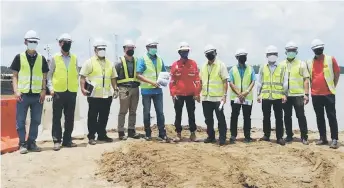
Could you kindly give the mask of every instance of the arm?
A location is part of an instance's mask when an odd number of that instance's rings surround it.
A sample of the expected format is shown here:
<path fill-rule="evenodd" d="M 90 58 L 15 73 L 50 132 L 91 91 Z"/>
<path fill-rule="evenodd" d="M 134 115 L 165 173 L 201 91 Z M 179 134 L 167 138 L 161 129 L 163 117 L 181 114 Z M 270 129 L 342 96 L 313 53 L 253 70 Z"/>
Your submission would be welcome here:
<path fill-rule="evenodd" d="M 49 69 L 50 69 L 47 75 L 47 81 L 48 83 L 47 82 L 48 89 L 51 91 L 49 92 L 53 92 L 54 89 L 53 88 L 52 80 L 54 72 L 55 72 L 56 65 L 55 64 L 54 58 L 52 58 L 50 62 L 50 66 Z"/>
<path fill-rule="evenodd" d="M 175 83 L 176 81 L 174 73 L 175 71 L 175 63 L 173 63 L 170 70 L 170 77 L 171 77 L 169 85 L 170 93 L 171 96 L 173 97 L 175 94 L 175 87 L 176 83 Z"/>
<path fill-rule="evenodd" d="M 17 96 L 18 90 L 18 74 L 20 70 L 20 54 L 19 54 L 17 55 L 16 55 L 10 67 L 13 72 L 12 83 L 13 90 L 14 94 L 16 94 Z"/>
<path fill-rule="evenodd" d="M 308 70 L 306 62 L 302 62 L 303 67 L 302 68 L 302 73 L 304 80 L 304 90 L 305 94 L 309 95 L 310 79 L 309 80 L 310 75 Z"/>
<path fill-rule="evenodd" d="M 194 80 L 195 86 L 195 91 L 194 95 L 196 96 L 200 96 L 201 89 L 202 87 L 201 83 L 200 76 L 198 69 L 197 63 L 195 61 L 195 71 L 196 69 L 195 76 L 195 82 Z"/>
<path fill-rule="evenodd" d="M 14 70 L 13 73 L 12 82 L 13 90 L 15 94 L 18 92 L 18 72 Z"/>
<path fill-rule="evenodd" d="M 258 78 L 256 79 L 257 91 L 257 96 L 259 97 L 261 93 L 262 84 L 263 72 L 263 66 L 265 65 L 261 65 L 259 69 Z"/>
<path fill-rule="evenodd" d="M 117 85 L 117 78 L 118 76 L 115 66 L 113 66 L 112 71 L 111 84 L 112 86 L 115 91 L 118 90 Z"/>
<path fill-rule="evenodd" d="M 232 91 L 236 93 L 238 95 L 242 94 L 241 93 L 239 89 L 235 86 L 233 82 L 234 82 L 234 79 L 232 67 L 229 71 L 229 81 L 228 79 L 229 85 Z"/>
<path fill-rule="evenodd" d="M 252 70 L 251 79 L 252 80 L 251 83 L 246 92 L 250 93 L 252 90 L 255 84 L 256 78 L 254 70 L 253 72 Z"/>
<path fill-rule="evenodd" d="M 334 82 L 336 88 L 337 85 L 339 80 L 340 74 L 340 68 L 335 58 L 333 57 L 332 58 L 333 66 L 334 78 Z"/>
<path fill-rule="evenodd" d="M 91 61 L 89 60 L 87 61 L 83 64 L 79 74 L 80 74 L 80 88 L 84 96 L 86 96 L 87 93 L 89 93 L 85 88 L 86 81 L 86 77 L 91 73 L 92 69 Z"/>
<path fill-rule="evenodd" d="M 49 71 L 49 67 L 47 62 L 44 56 L 42 56 L 43 63 L 42 66 L 43 77 L 42 84 L 42 90 L 40 96 L 40 103 L 42 103 L 43 105 L 45 98 L 46 95 L 47 75 Z"/>
<path fill-rule="evenodd" d="M 221 77 L 223 81 L 224 94 L 223 99 L 224 103 L 226 103 L 227 94 L 228 90 L 228 82 L 229 76 L 227 70 L 227 68 L 224 63 L 222 63 L 221 72 Z"/>

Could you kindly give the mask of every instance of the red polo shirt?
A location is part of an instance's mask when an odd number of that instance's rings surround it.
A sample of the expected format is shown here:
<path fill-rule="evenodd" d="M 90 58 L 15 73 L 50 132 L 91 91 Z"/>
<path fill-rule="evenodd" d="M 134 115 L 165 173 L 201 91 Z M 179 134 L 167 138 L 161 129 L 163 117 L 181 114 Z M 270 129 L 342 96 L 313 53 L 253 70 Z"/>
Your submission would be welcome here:
<path fill-rule="evenodd" d="M 187 60 L 179 60 L 173 63 L 170 71 L 171 77 L 170 86 L 169 84 L 171 96 L 198 96 L 200 93 L 200 80 L 198 68 L 196 62 L 193 60 L 189 59 Z"/>
<path fill-rule="evenodd" d="M 329 89 L 328 87 L 325 79 L 323 70 L 324 66 L 324 55 L 321 55 L 319 58 L 315 59 L 314 60 L 312 72 L 312 81 L 311 94 L 314 95 L 328 95 L 332 94 Z M 333 57 L 332 56 L 333 68 L 334 73 L 338 73 L 340 72 L 340 68 L 335 58 Z"/>

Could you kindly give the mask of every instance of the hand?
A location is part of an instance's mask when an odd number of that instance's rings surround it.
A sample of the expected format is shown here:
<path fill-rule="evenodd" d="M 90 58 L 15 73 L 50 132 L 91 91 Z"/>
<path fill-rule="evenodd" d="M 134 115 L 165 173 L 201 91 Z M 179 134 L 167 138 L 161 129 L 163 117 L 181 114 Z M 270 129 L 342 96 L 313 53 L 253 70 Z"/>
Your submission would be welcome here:
<path fill-rule="evenodd" d="M 88 93 L 91 93 L 89 91 L 83 88 L 81 90 L 83 95 L 86 96 L 87 96 Z"/>
<path fill-rule="evenodd" d="M 177 101 L 177 96 L 173 95 L 175 96 L 172 96 L 173 103 L 175 103 L 176 99 Z"/>
<path fill-rule="evenodd" d="M 287 102 L 287 98 L 284 94 L 284 96 L 282 96 L 282 103 L 286 103 Z"/>
<path fill-rule="evenodd" d="M 261 96 L 258 96 L 257 98 L 257 102 L 260 103 L 261 103 Z"/>
<path fill-rule="evenodd" d="M 196 100 L 199 104 L 200 102 L 200 96 L 195 96 L 193 97 L 195 101 Z"/>
<path fill-rule="evenodd" d="M 226 102 L 226 96 L 223 96 L 221 102 L 222 100 L 225 105 Z"/>
<path fill-rule="evenodd" d="M 22 94 L 22 93 L 18 91 L 16 92 L 15 93 L 15 97 L 17 101 L 21 102 L 22 100 L 22 96 L 21 98 Z"/>
<path fill-rule="evenodd" d="M 51 96 L 54 97 L 54 93 L 55 94 L 53 90 L 51 90 L 50 93 Z"/>
<path fill-rule="evenodd" d="M 158 86 L 160 85 L 156 82 L 151 82 L 151 85 L 155 87 L 156 88 L 160 87 Z"/>
<path fill-rule="evenodd" d="M 309 102 L 309 97 L 305 95 L 304 98 L 304 103 L 306 106 Z"/>
<path fill-rule="evenodd" d="M 116 99 L 118 98 L 119 94 L 119 90 L 118 89 L 114 89 L 113 98 Z"/>
<path fill-rule="evenodd" d="M 46 90 L 42 90 L 40 94 L 40 98 L 39 101 L 42 105 L 44 103 L 46 94 Z"/>
<path fill-rule="evenodd" d="M 249 93 L 250 92 L 244 91 L 246 92 L 242 92 L 239 97 L 240 101 L 242 101 L 243 102 Z"/>

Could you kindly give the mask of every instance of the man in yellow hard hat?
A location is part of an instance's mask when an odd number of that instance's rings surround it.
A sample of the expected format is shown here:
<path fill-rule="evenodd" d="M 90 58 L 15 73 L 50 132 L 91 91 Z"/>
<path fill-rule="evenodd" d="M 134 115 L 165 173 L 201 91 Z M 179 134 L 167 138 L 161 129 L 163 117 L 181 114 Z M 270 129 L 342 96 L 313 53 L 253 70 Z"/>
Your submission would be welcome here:
<path fill-rule="evenodd" d="M 40 54 L 36 51 L 37 46 L 40 39 L 35 31 L 31 30 L 24 35 L 24 43 L 27 47 L 26 51 L 16 55 L 12 63 L 11 68 L 13 71 L 13 90 L 17 100 L 16 113 L 16 127 L 19 138 L 19 149 L 21 154 L 25 154 L 29 151 L 40 152 L 41 148 L 36 145 L 36 139 L 38 135 L 38 127 L 41 123 L 42 111 L 46 93 L 46 80 L 49 69 L 47 62 L 44 56 Z M 28 139 L 26 141 L 26 128 L 25 126 L 28 108 L 30 107 L 31 117 Z"/>
<path fill-rule="evenodd" d="M 61 122 L 62 112 L 63 110 L 65 119 L 62 146 L 67 147 L 76 147 L 77 145 L 73 143 L 71 137 L 74 126 L 74 115 L 76 103 L 76 99 L 78 88 L 79 83 L 78 78 L 78 70 L 77 59 L 76 55 L 70 52 L 72 41 L 71 37 L 68 33 L 64 33 L 58 38 L 58 42 L 61 49 L 59 53 L 55 54 L 50 63 L 50 70 L 48 74 L 48 86 L 50 93 L 53 98 L 53 107 L 52 130 L 52 134 L 54 145 L 53 149 L 56 151 L 60 150 L 60 146 L 62 137 L 62 133 Z"/>

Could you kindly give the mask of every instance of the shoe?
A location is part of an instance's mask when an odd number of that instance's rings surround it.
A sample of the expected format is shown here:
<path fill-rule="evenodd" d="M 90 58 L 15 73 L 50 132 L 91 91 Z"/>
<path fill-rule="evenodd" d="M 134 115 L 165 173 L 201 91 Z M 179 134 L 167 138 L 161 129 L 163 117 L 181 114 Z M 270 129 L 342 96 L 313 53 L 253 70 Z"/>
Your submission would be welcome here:
<path fill-rule="evenodd" d="M 338 144 L 337 140 L 333 139 L 330 145 L 330 148 L 334 149 L 338 149 L 339 148 L 339 144 Z"/>
<path fill-rule="evenodd" d="M 265 141 L 270 141 L 270 138 L 266 136 L 262 136 L 264 137 L 260 138 L 260 140 Z"/>
<path fill-rule="evenodd" d="M 91 145 L 96 145 L 97 143 L 94 139 L 90 139 L 88 143 Z"/>
<path fill-rule="evenodd" d="M 77 147 L 77 144 L 76 144 L 71 141 L 70 142 L 64 143 L 61 144 L 63 145 L 61 146 L 70 148 L 73 147 Z"/>
<path fill-rule="evenodd" d="M 205 139 L 204 142 L 205 143 L 216 143 L 216 139 L 214 138 L 209 138 L 209 137 Z"/>
<path fill-rule="evenodd" d="M 168 137 L 166 136 L 160 137 L 162 136 L 159 136 L 155 139 L 160 142 L 164 142 L 168 143 L 172 140 Z"/>
<path fill-rule="evenodd" d="M 219 142 L 219 146 L 224 146 L 226 143 L 226 141 L 224 140 L 220 140 Z"/>
<path fill-rule="evenodd" d="M 144 139 L 147 141 L 151 141 L 152 139 L 152 137 L 150 136 L 146 136 Z"/>
<path fill-rule="evenodd" d="M 305 145 L 309 145 L 309 143 L 307 139 L 302 139 L 301 142 Z"/>
<path fill-rule="evenodd" d="M 141 137 L 141 135 L 135 132 L 136 131 L 132 129 L 128 129 L 128 137 L 131 138 L 136 139 L 140 139 Z"/>
<path fill-rule="evenodd" d="M 60 143 L 54 143 L 53 150 L 55 151 L 59 151 L 61 148 Z"/>
<path fill-rule="evenodd" d="M 328 143 L 328 141 L 326 140 L 321 139 L 317 141 L 316 144 L 317 145 L 327 145 Z"/>
<path fill-rule="evenodd" d="M 229 140 L 230 142 L 230 144 L 235 144 L 236 140 L 236 138 L 237 137 L 231 136 Z"/>
<path fill-rule="evenodd" d="M 244 143 L 249 143 L 253 141 L 253 139 L 249 137 L 244 139 Z"/>
<path fill-rule="evenodd" d="M 127 136 L 126 138 L 124 131 L 122 132 L 123 131 L 119 132 L 118 131 L 119 139 L 120 140 L 127 140 Z"/>
<path fill-rule="evenodd" d="M 285 139 L 285 143 L 286 141 L 288 143 L 293 141 L 293 137 L 288 137 L 288 135 Z"/>
<path fill-rule="evenodd" d="M 26 148 L 30 151 L 35 152 L 41 152 L 41 148 L 37 146 L 35 141 L 28 142 L 29 144 L 28 143 L 28 148 Z"/>
<path fill-rule="evenodd" d="M 190 136 L 190 140 L 191 142 L 195 142 L 196 140 L 196 136 L 195 132 L 191 132 Z"/>
<path fill-rule="evenodd" d="M 109 142 L 107 143 L 112 142 L 113 142 L 113 139 L 111 138 L 106 135 L 103 137 L 98 137 L 97 140 L 100 141 Z"/>
<path fill-rule="evenodd" d="M 177 133 L 177 135 L 173 140 L 174 142 L 178 142 L 181 141 L 182 138 L 181 133 Z M 190 135 L 190 137 L 191 137 L 191 136 Z"/>
<path fill-rule="evenodd" d="M 281 138 L 282 139 L 277 139 L 277 143 L 283 146 L 285 145 L 285 140 Z"/>
<path fill-rule="evenodd" d="M 21 154 L 27 154 L 28 152 L 27 145 L 26 144 L 22 144 L 19 148 L 20 155 Z"/>

